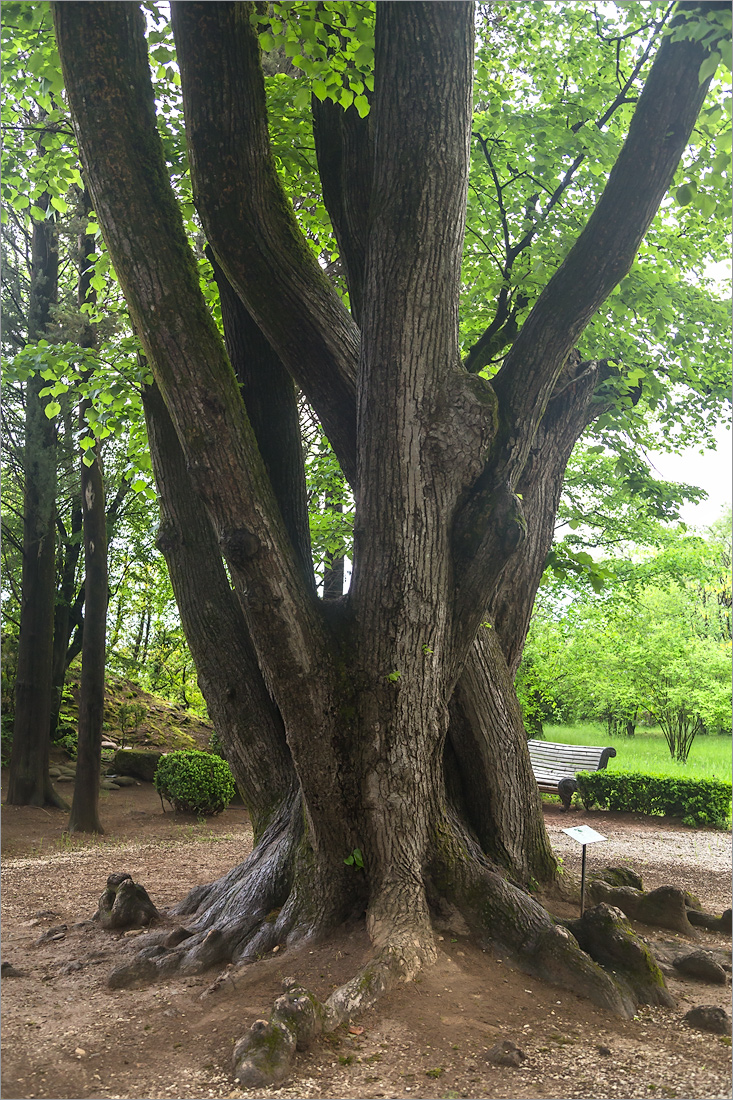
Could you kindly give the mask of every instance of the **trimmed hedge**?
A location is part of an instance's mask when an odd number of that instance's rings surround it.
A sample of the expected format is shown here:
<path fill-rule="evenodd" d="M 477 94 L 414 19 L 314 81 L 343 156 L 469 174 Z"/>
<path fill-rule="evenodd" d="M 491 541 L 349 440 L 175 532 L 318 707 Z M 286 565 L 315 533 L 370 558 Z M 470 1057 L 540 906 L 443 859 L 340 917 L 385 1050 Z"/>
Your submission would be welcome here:
<path fill-rule="evenodd" d="M 731 815 L 732 783 L 713 779 L 697 779 L 636 773 L 610 772 L 603 770 L 596 772 L 581 772 L 577 774 L 578 792 L 587 809 L 595 805 L 610 810 L 672 816 L 682 818 L 685 824 L 725 827 Z"/>
<path fill-rule="evenodd" d="M 170 802 L 177 811 L 194 813 L 200 815 L 209 816 L 221 813 L 228 806 L 235 794 L 235 783 L 229 766 L 221 757 L 199 750 L 178 750 L 165 754 L 161 759 L 155 772 L 153 782 L 160 795 Z"/>

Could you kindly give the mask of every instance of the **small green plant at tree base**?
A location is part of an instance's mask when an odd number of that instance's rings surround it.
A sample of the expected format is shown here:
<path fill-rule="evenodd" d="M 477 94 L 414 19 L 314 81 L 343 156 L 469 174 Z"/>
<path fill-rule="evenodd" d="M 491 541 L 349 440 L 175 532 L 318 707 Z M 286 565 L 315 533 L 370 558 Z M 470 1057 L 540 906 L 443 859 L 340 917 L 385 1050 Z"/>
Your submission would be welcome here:
<path fill-rule="evenodd" d="M 177 750 L 163 756 L 155 772 L 154 784 L 159 794 L 175 807 L 177 811 L 209 816 L 219 814 L 228 806 L 235 794 L 235 784 L 229 765 L 220 757 L 198 750 Z"/>
<path fill-rule="evenodd" d="M 351 854 L 344 860 L 344 863 L 349 866 L 354 866 L 363 870 L 364 866 L 362 853 L 359 848 L 355 848 Z"/>
<path fill-rule="evenodd" d="M 401 672 L 397 670 L 394 670 L 387 675 L 387 680 L 391 682 L 398 682 L 401 676 Z"/>
<path fill-rule="evenodd" d="M 444 1071 L 444 1067 L 436 1067 L 430 1069 L 426 1071 L 426 1076 L 436 1079 L 443 1075 Z"/>

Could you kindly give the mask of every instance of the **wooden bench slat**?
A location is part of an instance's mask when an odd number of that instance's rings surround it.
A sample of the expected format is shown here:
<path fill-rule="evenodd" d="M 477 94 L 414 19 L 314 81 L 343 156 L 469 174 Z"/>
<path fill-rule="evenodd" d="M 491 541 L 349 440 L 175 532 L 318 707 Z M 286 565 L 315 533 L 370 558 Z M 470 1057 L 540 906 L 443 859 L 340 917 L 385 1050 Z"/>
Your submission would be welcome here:
<path fill-rule="evenodd" d="M 616 750 L 612 747 L 578 746 L 559 743 L 544 742 L 530 739 L 528 745 L 533 773 L 539 789 L 546 792 L 559 794 L 563 801 L 564 808 L 569 809 L 573 788 L 577 789 L 575 774 L 580 771 L 592 771 L 605 769 L 609 758 L 616 755 Z M 563 783 L 563 793 L 559 789 L 559 783 Z"/>

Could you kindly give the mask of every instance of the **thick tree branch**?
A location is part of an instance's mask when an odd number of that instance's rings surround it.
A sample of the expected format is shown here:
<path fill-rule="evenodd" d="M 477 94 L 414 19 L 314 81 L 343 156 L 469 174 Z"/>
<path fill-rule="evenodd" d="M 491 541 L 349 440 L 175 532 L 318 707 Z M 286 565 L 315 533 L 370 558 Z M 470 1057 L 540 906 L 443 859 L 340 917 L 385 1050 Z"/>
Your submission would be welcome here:
<path fill-rule="evenodd" d="M 593 395 L 601 381 L 612 374 L 614 369 L 606 360 L 581 361 L 579 355 L 573 354 L 568 359 L 535 437 L 530 454 L 517 488 L 527 519 L 527 535 L 519 550 L 512 556 L 487 607 L 487 619 L 493 624 L 512 678 L 516 673 L 520 661 L 534 603 L 554 534 L 554 525 L 561 494 L 566 466 L 576 442 L 587 426 L 608 407 L 603 403 L 593 401 Z"/>
<path fill-rule="evenodd" d="M 343 838 L 342 780 L 334 768 L 334 747 L 328 733 L 314 741 L 307 736 L 314 724 L 332 713 L 333 672 L 327 632 L 314 595 L 304 581 L 282 521 L 224 346 L 201 293 L 197 268 L 185 237 L 180 211 L 170 186 L 158 130 L 141 11 L 128 3 L 65 3 L 53 5 L 57 41 L 84 169 L 106 242 L 138 333 L 178 433 L 192 480 L 204 501 L 232 575 L 258 655 L 258 661 L 271 691 L 287 684 L 287 706 L 278 699 L 295 757 L 307 754 L 323 786 L 303 782 L 316 848 L 324 836 Z"/>
<path fill-rule="evenodd" d="M 362 119 L 353 105 L 346 110 L 328 99 L 321 102 L 313 96 L 312 106 L 314 135 L 318 165 L 323 191 L 323 199 L 335 232 L 345 270 L 352 314 L 359 324 L 362 310 L 363 286 L 373 168 L 373 130 L 371 114 Z"/>
<path fill-rule="evenodd" d="M 502 273 L 508 283 L 515 261 L 533 242 L 540 228 L 546 221 L 574 178 L 577 170 L 586 158 L 586 153 L 580 153 L 565 172 L 557 187 L 549 193 L 549 199 L 536 220 L 515 245 L 510 244 L 508 226 L 503 199 L 503 189 L 507 184 L 501 185 L 494 167 L 486 139 L 477 132 L 476 137 L 480 143 L 496 188 L 504 240 L 505 260 Z M 518 330 L 515 320 L 517 309 L 526 304 L 526 300 L 510 311 L 508 307 L 508 289 L 504 286 L 500 293 L 495 316 L 491 323 L 467 354 L 464 363 L 469 372 L 478 372 L 490 362 L 499 351 L 514 339 Z M 672 9 L 672 4 L 662 19 L 654 25 L 654 33 L 634 65 L 631 73 L 610 105 L 594 123 L 597 129 L 602 129 L 622 105 L 629 102 L 628 93 L 648 59 L 652 49 L 662 30 Z M 514 323 L 499 349 L 496 345 L 497 334 L 508 319 Z M 588 122 L 582 121 L 576 123 L 570 128 L 573 133 L 579 132 Z"/>
<path fill-rule="evenodd" d="M 250 23 L 251 4 L 191 1 L 172 4 L 172 19 L 181 73 L 187 134 L 196 203 L 210 243 L 229 280 L 317 412 L 349 480 L 353 480 L 354 422 L 351 417 L 358 351 L 358 330 L 314 258 L 299 228 L 276 171 L 270 150 L 264 86 L 257 37 Z"/>
<path fill-rule="evenodd" d="M 296 553 L 305 582 L 315 590 L 315 585 L 311 552 L 304 465 L 295 386 L 291 377 L 232 287 L 210 248 L 205 252 L 212 265 L 219 292 L 225 340 L 229 357 L 238 379 L 248 416 L 288 533 Z"/>
<path fill-rule="evenodd" d="M 259 837 L 285 799 L 294 794 L 296 779 L 280 714 L 265 687 L 244 619 L 226 574 L 214 530 L 191 485 L 177 435 L 157 387 L 145 387 L 142 396 L 155 475 L 161 506 L 161 525 L 156 542 L 166 560 L 186 636 L 194 658 L 200 686 L 251 817 L 255 837 Z"/>
<path fill-rule="evenodd" d="M 459 621 L 473 633 L 487 600 L 507 561 L 527 535 L 523 509 L 514 492 L 525 465 L 536 432 L 565 361 L 591 317 L 630 268 L 640 244 L 670 184 L 706 94 L 709 80 L 700 85 L 698 75 L 707 50 L 698 43 L 665 39 L 660 46 L 632 120 L 629 133 L 603 193 L 584 230 L 534 306 L 492 384 L 499 399 L 501 432 L 490 465 L 479 479 L 457 525 L 455 545 L 458 562 L 466 562 L 458 595 Z M 487 520 L 498 511 L 505 518 L 498 524 Z"/>

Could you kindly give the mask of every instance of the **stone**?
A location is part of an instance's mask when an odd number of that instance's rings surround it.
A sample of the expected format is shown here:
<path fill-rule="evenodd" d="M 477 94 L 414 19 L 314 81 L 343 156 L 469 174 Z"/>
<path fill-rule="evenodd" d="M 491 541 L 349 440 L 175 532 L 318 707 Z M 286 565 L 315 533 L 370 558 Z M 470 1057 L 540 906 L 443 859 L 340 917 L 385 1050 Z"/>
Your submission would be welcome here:
<path fill-rule="evenodd" d="M 526 1053 L 509 1040 L 504 1040 L 494 1045 L 487 1053 L 486 1056 L 487 1060 L 497 1065 L 513 1067 L 518 1068 L 526 1058 Z"/>
<path fill-rule="evenodd" d="M 66 975 L 80 970 L 84 968 L 84 963 L 80 960 L 72 960 L 59 966 L 59 974 Z"/>
<path fill-rule="evenodd" d="M 47 930 L 36 942 L 36 946 L 40 945 L 46 942 L 55 941 L 65 938 L 67 930 L 67 924 L 61 924 L 63 925 L 54 926 Z"/>
<path fill-rule="evenodd" d="M 26 976 L 24 972 L 16 968 L 8 961 L 3 961 L 0 965 L 0 977 L 4 978 L 21 977 Z"/>
<path fill-rule="evenodd" d="M 114 759 L 115 772 L 120 776 L 129 776 L 147 782 L 152 782 L 158 764 L 164 753 L 159 751 L 144 750 L 120 749 L 115 752 Z"/>
<path fill-rule="evenodd" d="M 713 984 L 726 984 L 726 974 L 722 966 L 717 963 L 710 952 L 702 950 L 696 950 L 673 959 L 673 966 L 683 975 Z"/>
<path fill-rule="evenodd" d="M 114 776 L 114 782 L 119 787 L 140 786 L 140 781 L 130 776 L 121 776 Z"/>
<path fill-rule="evenodd" d="M 683 1020 L 692 1028 L 720 1035 L 731 1035 L 731 1018 L 725 1010 L 717 1006 L 707 1005 L 700 1005 L 691 1009 L 684 1015 Z"/>

